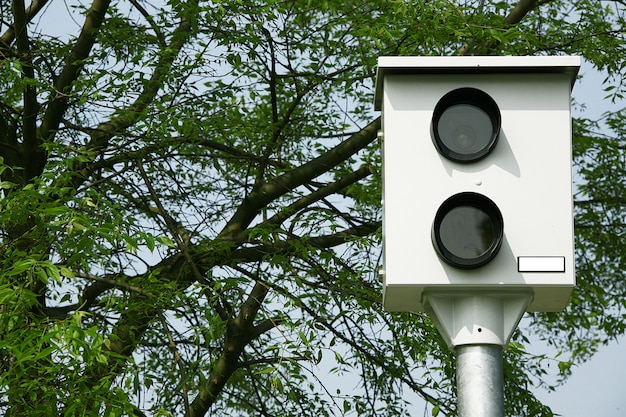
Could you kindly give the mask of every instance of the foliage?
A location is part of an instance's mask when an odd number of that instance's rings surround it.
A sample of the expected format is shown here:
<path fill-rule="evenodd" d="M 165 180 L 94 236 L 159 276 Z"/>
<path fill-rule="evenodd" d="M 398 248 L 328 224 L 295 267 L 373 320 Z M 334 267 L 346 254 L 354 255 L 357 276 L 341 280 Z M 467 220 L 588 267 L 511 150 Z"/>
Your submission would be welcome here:
<path fill-rule="evenodd" d="M 521 54 L 581 54 L 596 68 L 607 73 L 607 93 L 618 100 L 623 94 L 624 19 L 622 3 L 593 1 L 387 0 L 305 0 L 121 1 L 64 2 L 1 0 L 0 71 L 0 314 L 0 408 L 6 415 L 269 416 L 408 415 L 407 400 L 424 399 L 434 414 L 455 415 L 453 357 L 423 314 L 385 314 L 380 304 L 380 158 L 376 138 L 380 123 L 371 110 L 377 55 Z M 588 359 L 598 344 L 624 333 L 624 220 L 624 115 L 616 111 L 597 121 L 575 121 L 575 160 L 578 176 L 576 220 L 579 287 L 566 314 L 534 316 L 533 331 L 571 353 L 558 367 L 566 376 L 572 361 Z M 508 415 L 553 415 L 532 396 L 531 386 L 545 384 L 545 357 L 529 355 L 523 348 L 527 336 L 520 332 L 506 359 Z"/>

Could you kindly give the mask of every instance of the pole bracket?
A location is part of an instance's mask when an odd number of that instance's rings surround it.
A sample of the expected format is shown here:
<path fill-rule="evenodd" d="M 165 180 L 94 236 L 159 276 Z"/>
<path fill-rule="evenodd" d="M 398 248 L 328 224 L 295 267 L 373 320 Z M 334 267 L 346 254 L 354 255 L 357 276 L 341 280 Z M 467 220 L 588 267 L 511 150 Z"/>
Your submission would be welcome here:
<path fill-rule="evenodd" d="M 460 345 L 499 345 L 506 348 L 513 332 L 517 326 L 533 297 L 532 290 L 493 291 L 484 290 L 444 291 L 446 290 L 424 291 L 423 300 L 426 311 L 451 350 Z"/>

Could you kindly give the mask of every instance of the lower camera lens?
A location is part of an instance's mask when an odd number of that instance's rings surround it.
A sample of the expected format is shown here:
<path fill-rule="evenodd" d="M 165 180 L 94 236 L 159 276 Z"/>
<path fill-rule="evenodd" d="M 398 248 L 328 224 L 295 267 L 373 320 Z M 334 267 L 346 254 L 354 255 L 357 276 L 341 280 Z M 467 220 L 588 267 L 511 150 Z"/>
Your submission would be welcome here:
<path fill-rule="evenodd" d="M 470 269 L 479 267 L 491 261 L 497 254 L 501 246 L 503 235 L 503 219 L 500 211 L 493 201 L 481 194 L 468 192 L 454 195 L 445 201 L 438 210 L 433 224 L 432 237 L 434 248 L 441 259 L 452 266 L 463 269 Z"/>

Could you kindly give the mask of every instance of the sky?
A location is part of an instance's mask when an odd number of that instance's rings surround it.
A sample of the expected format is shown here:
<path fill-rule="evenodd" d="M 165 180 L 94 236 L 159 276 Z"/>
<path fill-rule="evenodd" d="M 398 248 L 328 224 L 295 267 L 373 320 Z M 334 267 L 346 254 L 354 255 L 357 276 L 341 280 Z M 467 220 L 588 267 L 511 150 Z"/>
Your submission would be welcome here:
<path fill-rule="evenodd" d="M 573 374 L 565 384 L 553 392 L 540 391 L 536 392 L 537 397 L 550 407 L 554 413 L 566 417 L 592 417 L 596 416 L 609 417 L 622 417 L 626 415 L 626 386 L 625 382 L 626 368 L 626 337 L 603 348 L 588 362 L 573 369 Z"/>

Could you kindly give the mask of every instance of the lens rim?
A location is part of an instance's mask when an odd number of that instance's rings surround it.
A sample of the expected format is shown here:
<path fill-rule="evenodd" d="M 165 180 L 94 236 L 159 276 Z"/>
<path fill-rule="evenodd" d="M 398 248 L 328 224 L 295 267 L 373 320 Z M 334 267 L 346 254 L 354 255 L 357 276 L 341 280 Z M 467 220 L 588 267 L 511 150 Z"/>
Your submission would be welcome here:
<path fill-rule="evenodd" d="M 498 253 L 501 247 L 504 233 L 504 222 L 502 214 L 497 205 L 490 199 L 482 194 L 471 192 L 463 192 L 454 195 L 445 200 L 440 206 L 436 213 L 433 223 L 431 234 L 432 243 L 437 254 L 441 260 L 453 267 L 460 269 L 473 269 L 478 268 L 490 262 Z M 462 206 L 467 206 L 475 208 L 485 213 L 491 219 L 494 229 L 494 237 L 491 243 L 487 249 L 482 255 L 472 258 L 463 258 L 456 255 L 449 251 L 444 244 L 440 234 L 440 230 L 441 224 L 446 215 L 453 209 Z"/>
<path fill-rule="evenodd" d="M 470 87 L 463 87 L 449 92 L 444 95 L 435 106 L 431 122 L 431 135 L 433 142 L 439 153 L 448 159 L 457 162 L 466 163 L 479 160 L 491 153 L 497 143 L 501 128 L 501 114 L 498 106 L 494 99 L 482 90 Z M 438 127 L 439 122 L 444 112 L 449 108 L 459 104 L 471 105 L 484 111 L 490 118 L 492 129 L 491 135 L 486 145 L 477 151 L 465 153 L 456 152 L 447 146 L 441 136 Z"/>

